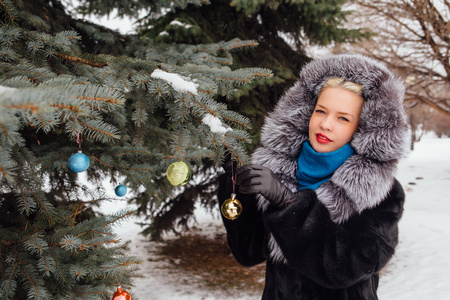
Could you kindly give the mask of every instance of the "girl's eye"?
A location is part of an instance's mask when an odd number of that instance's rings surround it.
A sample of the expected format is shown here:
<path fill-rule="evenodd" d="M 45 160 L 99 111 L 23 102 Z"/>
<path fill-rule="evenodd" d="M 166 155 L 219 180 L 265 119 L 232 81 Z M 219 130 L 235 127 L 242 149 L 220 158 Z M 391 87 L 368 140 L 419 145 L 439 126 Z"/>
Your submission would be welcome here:
<path fill-rule="evenodd" d="M 318 109 L 317 108 L 316 113 L 320 114 L 324 114 L 326 113 L 322 110 Z"/>
<path fill-rule="evenodd" d="M 348 119 L 344 117 L 340 117 L 339 119 L 346 122 L 350 122 L 349 121 Z"/>

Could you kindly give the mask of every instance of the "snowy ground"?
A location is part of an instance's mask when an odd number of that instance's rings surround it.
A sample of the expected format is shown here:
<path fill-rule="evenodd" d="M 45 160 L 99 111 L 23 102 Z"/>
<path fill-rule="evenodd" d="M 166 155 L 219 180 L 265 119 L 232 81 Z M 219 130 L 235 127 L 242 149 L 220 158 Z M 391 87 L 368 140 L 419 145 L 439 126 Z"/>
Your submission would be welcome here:
<path fill-rule="evenodd" d="M 450 138 L 442 139 L 426 138 L 415 145 L 415 150 L 410 154 L 408 159 L 401 163 L 398 175 L 399 180 L 403 184 L 406 194 L 405 212 L 400 224 L 400 242 L 395 255 L 380 282 L 379 295 L 381 300 L 426 299 L 441 300 L 450 299 L 450 200 L 446 190 L 450 185 Z"/>
<path fill-rule="evenodd" d="M 450 138 L 442 139 L 427 137 L 415 145 L 415 150 L 401 163 L 397 177 L 403 185 L 407 196 L 404 215 L 400 223 L 400 241 L 396 254 L 382 273 L 378 295 L 381 300 L 409 300 L 422 299 L 445 300 L 450 299 L 450 198 L 445 194 L 445 189 L 450 186 Z M 133 220 L 116 229 L 124 241 L 131 240 L 131 255 L 137 255 L 142 261 L 140 276 L 135 281 L 135 287 L 128 291 L 140 299 L 165 300 L 227 300 L 260 299 L 260 295 L 246 295 L 244 289 L 241 295 L 225 298 L 219 292 L 199 289 L 191 275 L 176 271 L 170 272 L 164 267 L 169 264 L 155 255 L 155 247 L 159 244 L 147 240 L 139 234 L 140 228 Z M 218 231 L 223 231 L 218 215 L 212 216 L 199 209 L 197 214 L 198 226 L 204 234 L 213 235 Z M 125 201 L 118 201 L 114 205 L 108 204 L 108 210 L 116 211 L 123 206 Z"/>

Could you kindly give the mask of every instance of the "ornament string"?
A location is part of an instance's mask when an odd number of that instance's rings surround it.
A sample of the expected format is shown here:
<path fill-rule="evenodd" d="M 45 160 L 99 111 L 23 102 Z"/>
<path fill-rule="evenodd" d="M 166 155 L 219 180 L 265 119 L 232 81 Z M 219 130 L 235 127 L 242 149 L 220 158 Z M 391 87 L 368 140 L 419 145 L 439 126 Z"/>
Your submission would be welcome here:
<path fill-rule="evenodd" d="M 79 151 L 81 151 L 81 144 L 83 140 L 80 131 L 77 132 L 76 142 L 78 143 L 79 147 Z M 75 121 L 78 122 L 78 114 L 75 118 Z"/>
<path fill-rule="evenodd" d="M 231 160 L 231 164 L 232 174 L 231 178 L 232 182 L 232 186 L 233 194 L 235 194 L 236 178 L 236 176 L 238 175 L 234 174 L 234 171 L 233 160 Z"/>
<path fill-rule="evenodd" d="M 117 277 L 117 274 L 114 275 L 116 279 L 118 287 L 119 286 L 121 286 L 121 282 L 123 278 L 123 275 L 125 270 L 122 270 L 121 274 L 120 275 L 120 281 Z"/>
<path fill-rule="evenodd" d="M 79 146 L 79 150 L 81 150 L 82 137 L 79 131 L 77 134 L 77 142 Z"/>

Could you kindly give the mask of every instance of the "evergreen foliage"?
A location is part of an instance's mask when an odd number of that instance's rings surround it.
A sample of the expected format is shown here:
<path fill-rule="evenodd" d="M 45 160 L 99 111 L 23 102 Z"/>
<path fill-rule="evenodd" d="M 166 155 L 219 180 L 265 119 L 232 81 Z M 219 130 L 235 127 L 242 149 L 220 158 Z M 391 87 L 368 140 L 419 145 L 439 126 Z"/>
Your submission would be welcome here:
<path fill-rule="evenodd" d="M 107 29 L 67 15 L 61 2 L 54 0 L 21 1 L 12 0 L 0 2 L 0 14 L 3 24 L 0 28 L 1 47 L 0 56 L 0 205 L 3 215 L 0 221 L 0 299 L 110 299 L 118 280 L 128 288 L 139 261 L 126 255 L 126 245 L 122 245 L 113 232 L 113 225 L 133 215 L 133 211 L 120 211 L 113 215 L 103 215 L 94 208 L 101 201 L 117 201 L 106 196 L 100 187 L 106 177 L 113 182 L 126 184 L 136 199 L 140 199 L 153 211 L 164 210 L 164 203 L 180 193 L 165 179 L 165 171 L 172 162 L 183 160 L 192 166 L 195 172 L 205 161 L 208 167 L 219 164 L 227 152 L 237 161 L 244 163 L 249 159 L 243 145 L 251 141 L 249 120 L 216 101 L 216 97 L 231 97 L 240 86 L 271 76 L 271 72 L 263 68 L 232 69 L 234 51 L 257 46 L 256 41 L 232 39 L 223 42 L 192 45 L 170 45 L 135 36 L 123 36 Z M 80 148 L 89 157 L 90 165 L 86 173 L 90 188 L 81 184 L 77 174 L 68 169 L 68 158 Z M 205 116 L 213 116 L 223 124 L 227 132 L 218 132 L 202 121 Z M 120 4 L 131 9 L 142 1 L 107 1 L 112 5 Z M 171 1 L 147 1 L 161 9 Z M 201 1 L 185 1 L 192 4 Z"/>

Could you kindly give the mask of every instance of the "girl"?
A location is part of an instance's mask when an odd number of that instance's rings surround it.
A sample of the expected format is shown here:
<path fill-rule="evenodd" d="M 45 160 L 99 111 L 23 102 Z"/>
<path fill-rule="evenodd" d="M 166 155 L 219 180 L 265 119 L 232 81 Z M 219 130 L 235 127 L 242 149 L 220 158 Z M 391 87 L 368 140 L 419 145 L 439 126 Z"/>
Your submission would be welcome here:
<path fill-rule="evenodd" d="M 227 231 L 228 243 L 236 260 L 247 267 L 266 261 L 266 281 L 262 299 L 302 299 L 340 300 L 377 299 L 379 273 L 393 255 L 398 241 L 398 223 L 403 211 L 404 195 L 402 187 L 394 177 L 398 160 L 406 155 L 409 144 L 406 115 L 403 107 L 404 83 L 382 64 L 363 55 L 334 55 L 311 63 L 304 67 L 296 84 L 290 88 L 267 118 L 262 129 L 261 143 L 252 156 L 252 164 L 242 167 L 236 172 L 228 166 L 219 180 L 219 204 L 231 196 L 233 179 L 237 185 L 236 195 L 243 205 L 243 213 L 234 221 L 222 218 Z"/>

